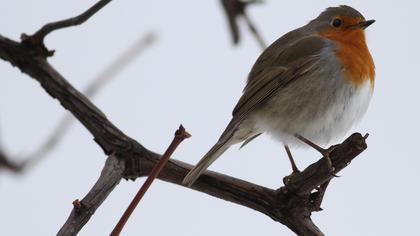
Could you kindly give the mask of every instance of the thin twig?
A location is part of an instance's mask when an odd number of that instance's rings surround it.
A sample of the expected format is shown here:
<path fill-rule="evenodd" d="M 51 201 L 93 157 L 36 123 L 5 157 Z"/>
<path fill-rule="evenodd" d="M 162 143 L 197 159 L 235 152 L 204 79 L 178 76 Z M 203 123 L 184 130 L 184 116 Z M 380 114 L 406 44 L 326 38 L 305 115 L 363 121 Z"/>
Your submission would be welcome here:
<path fill-rule="evenodd" d="M 256 39 L 262 50 L 265 50 L 267 47 L 267 45 L 264 40 L 260 34 L 252 21 L 246 12 L 245 10 L 243 13 L 243 18 L 244 18 L 246 23 L 247 23 L 249 29 Z"/>
<path fill-rule="evenodd" d="M 232 38 L 234 44 L 238 44 L 240 39 L 240 35 L 238 23 L 237 21 L 237 17 L 242 14 L 245 7 L 245 3 L 241 1 L 237 0 L 221 0 L 222 6 L 225 11 L 227 18 L 229 26 L 231 32 Z"/>
<path fill-rule="evenodd" d="M 153 182 L 160 173 L 172 154 L 180 143 L 187 138 L 192 137 L 185 129 L 182 124 L 176 132 L 173 140 L 165 152 L 150 173 L 150 174 L 126 210 L 113 230 L 110 235 L 112 236 L 116 236 L 120 235 L 121 231 L 138 204 L 149 188 Z"/>
<path fill-rule="evenodd" d="M 29 36 L 30 40 L 35 44 L 41 44 L 46 36 L 53 31 L 64 28 L 79 25 L 83 23 L 100 10 L 110 2 L 113 0 L 100 0 L 86 11 L 81 14 L 80 15 L 63 20 L 58 21 L 46 24 L 41 29 L 36 32 L 31 36 Z"/>
<path fill-rule="evenodd" d="M 238 23 L 238 18 L 243 17 L 248 27 L 262 49 L 263 51 L 267 46 L 267 45 L 259 33 L 257 29 L 247 13 L 246 10 L 249 5 L 256 3 L 260 3 L 262 1 L 254 0 L 249 1 L 237 0 L 221 0 L 222 5 L 226 15 L 234 44 L 238 44 L 240 40 L 240 35 Z"/>
<path fill-rule="evenodd" d="M 15 173 L 21 172 L 24 166 L 22 163 L 17 163 L 11 159 L 4 148 L 2 144 L 2 140 L 0 135 L 0 170 L 3 169 L 5 169 Z"/>

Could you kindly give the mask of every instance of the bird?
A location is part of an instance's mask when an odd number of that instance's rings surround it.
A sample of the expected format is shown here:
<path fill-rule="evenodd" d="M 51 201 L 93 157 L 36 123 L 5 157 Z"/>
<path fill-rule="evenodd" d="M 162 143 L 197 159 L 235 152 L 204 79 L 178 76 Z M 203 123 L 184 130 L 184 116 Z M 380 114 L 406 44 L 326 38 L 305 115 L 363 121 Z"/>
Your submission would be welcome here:
<path fill-rule="evenodd" d="M 375 67 L 373 59 L 366 42 L 365 29 L 376 21 L 367 19 L 357 10 L 346 5 L 327 8 L 314 19 L 305 25 L 287 33 L 268 46 L 257 59 L 250 72 L 242 95 L 232 113 L 232 118 L 216 143 L 188 173 L 183 180 L 184 185 L 191 186 L 206 169 L 232 145 L 242 143 L 242 147 L 263 133 L 269 134 L 276 140 L 282 143 L 287 153 L 293 172 L 299 172 L 291 154 L 290 147 L 303 147 L 307 144 L 319 151 L 327 160 L 333 173 L 334 169 L 329 158 L 330 149 L 323 149 L 318 145 L 325 145 L 345 135 L 360 119 L 366 112 L 374 90 L 375 72 Z"/>

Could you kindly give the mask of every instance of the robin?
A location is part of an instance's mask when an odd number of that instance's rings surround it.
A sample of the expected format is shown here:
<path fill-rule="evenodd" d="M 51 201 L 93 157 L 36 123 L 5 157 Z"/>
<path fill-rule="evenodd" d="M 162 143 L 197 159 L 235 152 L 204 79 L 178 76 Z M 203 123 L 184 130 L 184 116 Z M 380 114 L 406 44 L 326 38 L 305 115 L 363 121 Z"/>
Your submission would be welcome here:
<path fill-rule="evenodd" d="M 242 147 L 261 134 L 265 132 L 283 143 L 294 172 L 299 171 L 292 157 L 289 146 L 301 146 L 307 144 L 321 152 L 328 161 L 332 172 L 334 172 L 329 155 L 330 150 L 321 148 L 317 144 L 327 144 L 332 140 L 343 136 L 366 111 L 373 92 L 375 72 L 374 62 L 366 43 L 364 30 L 376 21 L 365 19 L 361 13 L 350 6 L 329 7 L 317 17 L 304 26 L 289 32 L 270 45 L 259 57 L 252 68 L 242 95 L 233 111 L 233 117 L 217 142 L 188 174 L 183 181 L 184 185 L 191 186 L 202 173 L 221 155 L 231 146 L 242 142 Z"/>

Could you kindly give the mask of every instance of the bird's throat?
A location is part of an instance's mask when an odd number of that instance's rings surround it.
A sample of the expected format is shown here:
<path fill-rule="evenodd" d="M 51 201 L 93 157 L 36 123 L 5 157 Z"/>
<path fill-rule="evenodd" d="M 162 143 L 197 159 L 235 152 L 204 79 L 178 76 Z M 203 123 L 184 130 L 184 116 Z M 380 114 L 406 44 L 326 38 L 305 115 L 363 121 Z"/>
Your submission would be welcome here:
<path fill-rule="evenodd" d="M 345 78 L 355 85 L 362 85 L 367 80 L 371 80 L 372 87 L 374 83 L 375 73 L 375 67 L 373 59 L 369 51 L 366 43 L 364 31 L 361 29 L 359 30 L 335 31 L 335 30 L 323 33 L 322 36 L 327 38 L 337 43 L 338 46 L 336 50 L 338 59 L 341 61 L 342 66 L 345 76 Z"/>

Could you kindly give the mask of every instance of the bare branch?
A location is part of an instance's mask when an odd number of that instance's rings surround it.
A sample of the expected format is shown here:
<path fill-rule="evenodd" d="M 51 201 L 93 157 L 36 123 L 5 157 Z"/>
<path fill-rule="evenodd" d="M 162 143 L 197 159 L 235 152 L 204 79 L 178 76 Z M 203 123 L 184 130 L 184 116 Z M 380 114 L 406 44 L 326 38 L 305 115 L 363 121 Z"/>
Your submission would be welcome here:
<path fill-rule="evenodd" d="M 83 92 L 88 98 L 93 98 L 100 89 L 101 89 L 111 80 L 127 66 L 149 46 L 156 41 L 156 37 L 153 33 L 149 33 L 142 37 L 125 51 L 101 73 L 99 74 Z M 61 140 L 74 120 L 72 115 L 66 114 L 61 120 L 47 140 L 42 144 L 31 154 L 26 157 L 23 163 L 25 169 L 32 168 L 43 160 Z"/>
<path fill-rule="evenodd" d="M 247 24 L 249 29 L 253 35 L 256 39 L 258 43 L 262 50 L 266 49 L 267 47 L 267 45 L 262 37 L 258 31 L 255 25 L 250 18 L 246 12 L 244 10 L 243 16 Z"/>
<path fill-rule="evenodd" d="M 232 39 L 234 44 L 238 44 L 240 39 L 239 27 L 237 22 L 237 18 L 241 13 L 242 15 L 245 7 L 245 3 L 241 1 L 237 0 L 221 0 L 222 6 L 225 11 L 229 25 L 231 31 Z"/>
<path fill-rule="evenodd" d="M 11 159 L 4 148 L 2 147 L 1 138 L 0 141 L 0 170 L 5 169 L 14 173 L 18 173 L 22 171 L 24 166 L 22 163 L 18 163 Z"/>
<path fill-rule="evenodd" d="M 235 45 L 239 43 L 240 39 L 240 35 L 238 23 L 238 18 L 243 17 L 249 29 L 253 35 L 256 39 L 261 48 L 264 50 L 267 46 L 254 24 L 248 15 L 246 11 L 247 7 L 251 4 L 255 3 L 259 3 L 262 1 L 256 0 L 247 1 L 241 0 L 221 0 L 222 6 L 225 11 L 229 25 L 233 41 Z"/>
<path fill-rule="evenodd" d="M 0 153 L 0 168 L 5 168 L 15 173 L 22 173 L 32 168 L 42 161 L 53 149 L 61 140 L 73 122 L 73 116 L 67 113 L 60 121 L 49 137 L 32 153 L 22 158 L 24 161 L 17 163 L 13 162 L 4 152 Z M 97 92 L 101 89 L 120 72 L 127 66 L 149 46 L 156 41 L 156 36 L 152 33 L 148 33 L 135 42 L 132 46 L 128 47 L 124 52 L 101 73 L 94 79 L 84 92 L 87 97 L 91 98 L 95 96 Z"/>
<path fill-rule="evenodd" d="M 26 47 L 21 44 L 6 38 L 0 36 L 0 58 L 10 62 L 14 65 L 18 66 L 22 71 L 39 81 L 42 87 L 53 97 L 58 99 L 65 108 L 70 110 L 75 117 L 79 119 L 95 137 L 95 141 L 101 146 L 107 155 L 116 151 L 116 149 L 123 150 L 129 149 L 131 139 L 124 134 L 110 122 L 103 113 L 82 94 L 71 85 L 41 56 L 33 55 Z"/>
<path fill-rule="evenodd" d="M 110 235 L 112 236 L 116 236 L 120 235 L 121 231 L 138 204 L 149 188 L 152 183 L 161 172 L 163 168 L 173 153 L 181 142 L 187 138 L 192 137 L 185 129 L 182 124 L 176 132 L 173 140 L 165 152 L 156 164 L 134 198 L 133 199 L 129 206 L 126 210 L 113 230 Z"/>
<path fill-rule="evenodd" d="M 4 152 L 4 151 L 0 149 L 0 170 L 3 168 L 16 173 L 19 172 L 21 172 L 24 166 L 20 163 L 16 163 L 9 158 Z"/>
<path fill-rule="evenodd" d="M 300 173 L 287 178 L 287 182 L 286 186 L 276 190 L 271 189 L 232 177 L 211 171 L 206 171 L 191 188 L 196 190 L 227 201 L 228 201 L 256 210 L 285 225 L 294 231 L 299 235 L 323 235 L 321 231 L 315 225 L 310 218 L 311 212 L 319 211 L 323 196 L 327 185 L 333 176 L 327 175 L 323 178 L 316 178 L 317 173 L 312 172 L 317 169 L 321 173 L 325 173 L 329 172 L 329 167 L 323 157 L 319 161 L 310 166 Z M 331 155 L 333 165 L 338 167 L 337 171 L 339 171 L 347 165 L 361 152 L 366 148 L 365 138 L 356 133 L 352 135 L 341 144 L 337 146 L 335 151 Z M 168 161 L 158 178 L 164 181 L 176 184 L 185 187 L 181 182 L 185 176 L 193 166 L 173 159 Z M 141 177 L 148 176 L 152 169 L 159 161 L 160 155 L 149 151 L 148 155 L 138 154 L 139 164 L 139 172 L 137 177 Z M 67 222 L 74 222 L 81 224 L 87 223 L 82 220 L 88 212 L 93 212 L 100 206 L 99 202 L 92 203 L 87 207 L 83 208 L 79 215 L 71 214 Z M 304 186 L 307 181 L 313 186 L 321 186 L 318 191 L 312 192 L 312 190 L 298 194 L 293 191 L 293 187 L 300 185 Z M 113 176 L 109 175 L 101 176 L 103 182 L 110 182 L 119 177 L 121 178 L 120 174 L 114 172 Z M 72 225 L 80 230 L 83 225 Z M 68 223 L 66 223 L 62 228 L 68 228 Z M 107 196 L 102 196 L 97 198 L 100 199 Z M 76 235 L 74 234 L 62 234 L 65 235 Z"/>
<path fill-rule="evenodd" d="M 45 47 L 44 43 L 44 39 L 47 35 L 53 31 L 64 28 L 79 25 L 83 23 L 96 13 L 106 5 L 113 0 L 100 0 L 94 5 L 86 11 L 78 16 L 55 22 L 49 23 L 45 25 L 39 30 L 32 35 L 28 35 L 23 33 L 21 36 L 22 44 L 23 45 L 32 50 L 34 54 L 36 54 L 41 57 L 46 58 L 54 55 L 54 50 L 49 50 Z"/>
<path fill-rule="evenodd" d="M 73 203 L 74 207 L 68 219 L 63 226 L 59 231 L 57 235 L 63 236 L 72 235 L 76 235 L 80 230 L 88 221 L 95 212 L 96 210 L 108 196 L 120 181 L 123 173 L 125 169 L 124 162 L 120 159 L 114 155 L 108 156 L 108 158 L 98 180 L 88 194 L 84 197 L 82 201 L 77 200 Z"/>
<path fill-rule="evenodd" d="M 79 25 L 83 23 L 100 10 L 110 2 L 113 0 L 100 0 L 85 12 L 77 16 L 62 20 L 46 24 L 41 29 L 36 32 L 31 36 L 23 36 L 24 41 L 25 40 L 29 40 L 34 44 L 39 44 L 43 43 L 44 39 L 47 35 L 53 31 L 60 29 Z"/>

